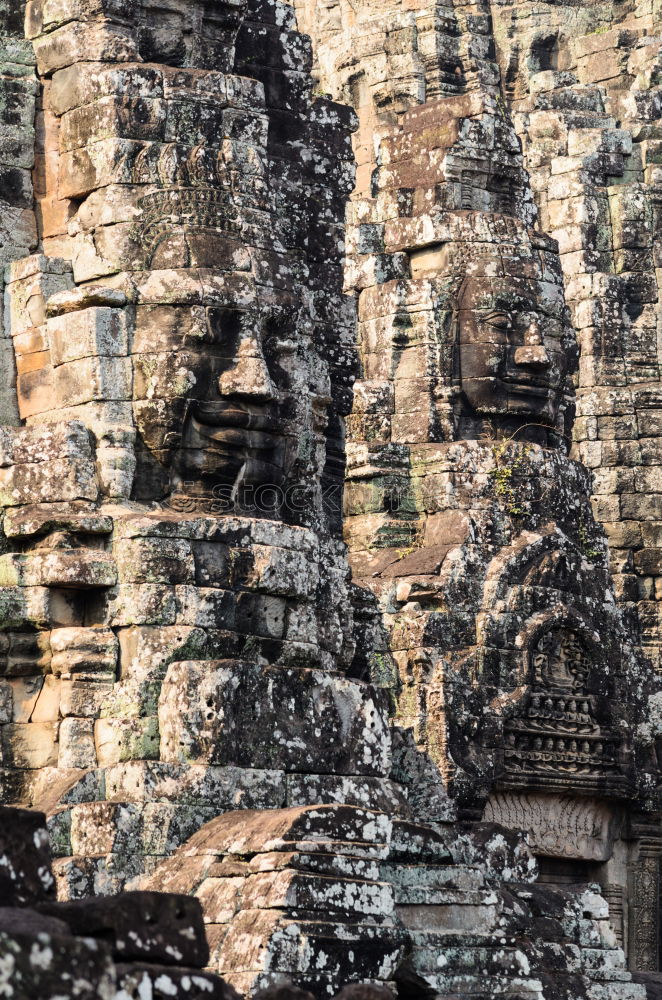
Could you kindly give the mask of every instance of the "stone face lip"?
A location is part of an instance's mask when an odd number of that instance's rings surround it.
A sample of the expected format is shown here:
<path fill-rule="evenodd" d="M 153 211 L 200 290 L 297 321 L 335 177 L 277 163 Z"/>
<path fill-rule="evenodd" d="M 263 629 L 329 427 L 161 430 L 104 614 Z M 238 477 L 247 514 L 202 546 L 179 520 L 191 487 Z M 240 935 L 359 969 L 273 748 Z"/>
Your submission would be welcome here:
<path fill-rule="evenodd" d="M 94 307 L 123 308 L 128 302 L 126 293 L 119 289 L 115 289 L 99 285 L 100 286 L 86 286 L 60 292 L 51 296 L 46 303 L 46 313 L 48 317 L 54 317 Z"/>

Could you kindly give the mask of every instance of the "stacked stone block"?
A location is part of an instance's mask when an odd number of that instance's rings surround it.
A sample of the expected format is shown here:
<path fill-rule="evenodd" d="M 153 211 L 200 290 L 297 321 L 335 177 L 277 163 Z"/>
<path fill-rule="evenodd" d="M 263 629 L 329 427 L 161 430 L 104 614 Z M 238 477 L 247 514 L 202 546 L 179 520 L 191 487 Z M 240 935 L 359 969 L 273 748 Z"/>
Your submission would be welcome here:
<path fill-rule="evenodd" d="M 347 287 L 357 296 L 361 369 L 350 420 L 346 533 L 356 580 L 376 596 L 399 674 L 399 724 L 442 773 L 463 814 L 526 824 L 537 852 L 555 859 L 599 856 L 622 937 L 629 918 L 620 905 L 627 881 L 618 849 L 598 837 L 586 855 L 579 829 L 551 845 L 534 813 L 550 813 L 564 829 L 565 798 L 598 817 L 606 797 L 616 817 L 620 800 L 645 800 L 656 824 L 655 768 L 644 778 L 656 712 L 655 674 L 635 646 L 644 638 L 632 614 L 636 561 L 654 563 L 641 534 L 641 555 L 613 543 L 608 554 L 598 527 L 613 513 L 613 528 L 623 540 L 653 497 L 638 502 L 634 468 L 599 469 L 602 453 L 624 454 L 625 439 L 638 437 L 630 455 L 641 454 L 643 436 L 620 387 L 627 385 L 652 409 L 658 372 L 653 247 L 654 218 L 632 167 L 628 114 L 651 140 L 634 107 L 654 77 L 639 72 L 632 99 L 625 97 L 627 51 L 638 50 L 632 67 L 654 66 L 657 45 L 644 43 L 654 24 L 649 11 L 564 8 L 572 29 L 552 12 L 521 4 L 471 11 L 466 30 L 459 14 L 431 4 L 317 5 L 326 15 L 316 20 L 305 3 L 322 88 L 353 103 L 361 120 L 355 148 L 367 167 L 349 205 Z M 557 657 L 559 628 L 592 644 L 596 685 L 604 694 L 618 674 L 626 686 L 606 699 L 642 719 L 641 742 L 615 750 L 619 763 L 609 777 L 610 726 L 596 705 L 545 672 Z M 440 37 L 452 21 L 465 42 L 474 31 L 493 43 L 495 77 L 471 74 L 475 43 L 439 46 L 438 54 L 460 56 L 455 81 L 440 97 L 437 76 L 418 54 L 424 26 L 433 22 Z M 379 95 L 392 84 L 386 69 L 391 46 L 400 42 L 418 76 L 405 101 L 385 107 Z M 641 911 L 633 893 L 629 945 L 634 964 L 645 963 Z M 623 842 L 631 875 L 643 846 L 636 821 Z M 655 458 L 647 451 L 650 469 L 636 480 L 653 490 Z M 627 791 L 629 760 L 642 792 Z M 604 41 L 602 28 L 608 17 L 621 22 Z M 620 664 L 617 671 L 596 664 L 604 654 Z M 566 459 L 574 436 L 581 466 Z M 529 379 L 533 389 L 527 402 L 516 385 Z M 410 800 L 426 814 L 426 795 Z M 611 733 L 632 729 L 622 717 Z M 615 494 L 628 497 L 623 514 Z M 472 775 L 461 792 L 468 761 Z"/>
<path fill-rule="evenodd" d="M 525 158 L 530 159 L 542 223 L 559 241 L 568 299 L 581 348 L 577 422 L 575 428 L 578 455 L 594 472 L 594 509 L 612 542 L 612 568 L 619 597 L 631 615 L 649 659 L 658 664 L 657 610 L 655 588 L 657 427 L 659 365 L 656 310 L 658 293 L 655 235 L 658 226 L 654 151 L 659 120 L 656 68 L 660 56 L 656 12 L 638 4 L 621 17 L 607 4 L 580 15 L 578 30 L 570 36 L 553 18 L 546 24 L 555 66 L 529 66 L 526 80 L 521 69 L 513 80 L 514 121 L 523 139 Z M 521 43 L 522 55 L 542 34 L 543 24 L 532 32 L 525 7 Z M 501 38 L 512 14 L 506 6 L 500 7 L 495 27 Z"/>
<path fill-rule="evenodd" d="M 594 890 L 535 887 L 536 867 L 518 832 L 527 831 L 536 854 L 602 865 L 599 875 L 611 899 L 632 874 L 654 873 L 659 767 L 656 686 L 612 593 L 606 549 L 590 509 L 587 467 L 566 457 L 574 413 L 577 348 L 554 228 L 537 204 L 507 104 L 526 97 L 516 92 L 517 63 L 482 5 L 286 3 L 275 0 L 26 3 L 26 31 L 39 73 L 34 175 L 38 242 L 10 252 L 5 330 L 17 364 L 16 408 L 2 433 L 0 555 L 3 799 L 44 808 L 58 859 L 55 868 L 62 904 L 48 903 L 41 918 L 112 941 L 96 993 L 126 996 L 226 995 L 210 972 L 171 969 L 206 961 L 191 902 L 130 895 L 97 900 L 126 886 L 175 887 L 198 897 L 211 935 L 210 965 L 246 994 L 290 981 L 332 997 L 350 978 L 397 987 L 402 995 L 639 998 L 608 924 L 608 904 Z M 633 277 L 652 245 L 653 215 L 627 167 L 627 131 L 598 112 L 601 42 L 578 54 L 588 117 L 575 118 L 566 159 L 613 178 L 623 163 L 623 188 L 595 198 L 615 219 L 614 274 L 597 286 L 598 309 L 613 312 L 626 295 L 616 340 L 628 363 L 596 364 L 585 336 L 579 376 L 650 379 L 652 294 L 647 280 Z M 562 223 L 561 256 L 608 252 L 603 228 Z M 350 420 L 348 531 L 358 586 L 352 586 L 340 536 L 346 417 Z M 624 942 L 653 924 L 654 899 L 637 894 L 619 929 Z M 632 66 L 654 87 L 642 41 L 647 21 L 616 37 L 637 50 Z M 549 35 L 535 36 L 542 77 L 559 56 Z M 538 815 L 561 821 L 553 844 Z"/>
<path fill-rule="evenodd" d="M 7 325 L 19 367 L 18 406 L 25 427 L 7 433 L 3 470 L 6 548 L 2 570 L 7 678 L 5 683 L 5 799 L 44 806 L 50 813 L 56 847 L 63 884 L 74 896 L 116 888 L 163 857 L 225 807 L 276 807 L 320 797 L 401 801 L 387 783 L 383 748 L 364 766 L 347 753 L 331 767 L 318 735 L 302 759 L 271 744 L 281 697 L 298 696 L 299 679 L 313 717 L 324 718 L 326 741 L 339 712 L 374 712 L 376 734 L 385 729 L 371 692 L 338 673 L 352 656 L 346 562 L 339 538 L 343 460 L 343 416 L 349 409 L 353 360 L 347 355 L 352 316 L 342 324 L 342 207 L 352 179 L 349 111 L 312 97 L 306 41 L 296 33 L 291 9 L 281 4 L 181 5 L 154 22 L 149 4 L 51 5 L 31 2 L 25 13 L 42 83 L 36 167 L 41 253 L 11 264 L 7 274 Z M 229 436 L 235 419 L 261 428 L 244 436 L 249 458 L 234 467 L 248 482 L 233 514 L 232 478 L 218 495 L 187 463 L 203 453 L 209 409 L 215 427 L 219 408 L 231 412 Z M 214 747 L 223 730 L 222 702 L 240 697 L 263 688 L 264 734 Z M 283 462 L 260 463 L 274 424 L 284 430 L 278 450 Z M 189 698 L 198 727 L 179 733 L 181 698 Z M 260 485 L 289 499 L 262 503 L 253 496 Z M 134 789 L 123 777 L 143 774 Z M 218 708 L 200 702 L 200 689 Z M 205 738 L 205 718 L 216 720 Z"/>
<path fill-rule="evenodd" d="M 199 904 L 189 898 L 155 892 L 126 894 L 120 899 L 89 900 L 78 904 L 56 903 L 45 817 L 35 812 L 2 808 L 0 815 L 0 872 L 2 903 L 0 910 L 1 988 L 9 996 L 50 1000 L 65 996 L 96 1000 L 154 999 L 164 996 L 193 1000 L 206 995 L 211 1000 L 232 1000 L 237 995 L 224 981 L 204 970 L 209 953 Z"/>

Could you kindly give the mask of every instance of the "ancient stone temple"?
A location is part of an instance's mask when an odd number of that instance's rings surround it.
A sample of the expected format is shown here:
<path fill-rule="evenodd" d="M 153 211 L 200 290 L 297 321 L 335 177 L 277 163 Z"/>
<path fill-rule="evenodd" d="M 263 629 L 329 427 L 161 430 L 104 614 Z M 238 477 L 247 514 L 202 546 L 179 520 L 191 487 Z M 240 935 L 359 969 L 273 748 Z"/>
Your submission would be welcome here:
<path fill-rule="evenodd" d="M 662 682 L 659 676 L 662 530 L 658 176 L 662 135 L 660 11 L 642 2 L 446 4 L 396 0 L 0 0 L 4 316 L 0 346 L 0 789 L 0 834 L 0 993 L 17 998 L 140 1000 L 246 996 L 292 984 L 322 1000 L 357 982 L 401 997 L 643 1000 L 662 984 Z"/>

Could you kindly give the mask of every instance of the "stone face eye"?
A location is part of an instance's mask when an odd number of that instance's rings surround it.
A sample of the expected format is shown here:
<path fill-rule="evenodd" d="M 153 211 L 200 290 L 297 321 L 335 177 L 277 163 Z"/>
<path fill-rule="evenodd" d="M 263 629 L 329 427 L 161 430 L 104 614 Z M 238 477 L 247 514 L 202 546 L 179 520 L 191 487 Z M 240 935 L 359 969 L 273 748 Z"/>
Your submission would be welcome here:
<path fill-rule="evenodd" d="M 507 330 L 511 328 L 512 324 L 512 318 L 510 313 L 501 311 L 491 311 L 483 315 L 483 321 L 492 327 L 503 330 Z"/>

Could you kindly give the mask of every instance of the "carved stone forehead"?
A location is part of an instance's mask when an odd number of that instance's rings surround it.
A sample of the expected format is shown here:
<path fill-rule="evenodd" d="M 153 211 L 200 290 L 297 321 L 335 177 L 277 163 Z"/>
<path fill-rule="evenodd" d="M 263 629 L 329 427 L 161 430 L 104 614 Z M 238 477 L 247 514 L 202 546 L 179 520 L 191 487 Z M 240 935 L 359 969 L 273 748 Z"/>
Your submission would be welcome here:
<path fill-rule="evenodd" d="M 206 15 L 216 15 L 220 17 L 235 16 L 243 11 L 246 5 L 246 0 L 143 0 L 139 5 L 142 10 L 160 14 L 169 13 L 177 13 L 183 16 L 190 16 L 200 12 Z"/>
<path fill-rule="evenodd" d="M 416 278 L 424 277 L 473 278 L 513 278 L 548 282 L 562 287 L 562 278 L 558 264 L 552 254 L 538 249 L 530 243 L 519 245 L 464 241 L 434 244 L 410 253 L 412 276 Z"/>
<path fill-rule="evenodd" d="M 527 310 L 548 314 L 560 318 L 565 306 L 562 286 L 551 282 L 508 274 L 494 277 L 488 276 L 470 276 L 463 281 L 457 298 L 460 310 L 495 308 L 518 311 Z"/>

